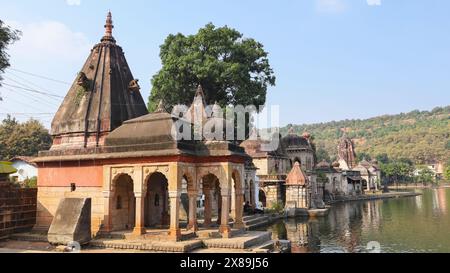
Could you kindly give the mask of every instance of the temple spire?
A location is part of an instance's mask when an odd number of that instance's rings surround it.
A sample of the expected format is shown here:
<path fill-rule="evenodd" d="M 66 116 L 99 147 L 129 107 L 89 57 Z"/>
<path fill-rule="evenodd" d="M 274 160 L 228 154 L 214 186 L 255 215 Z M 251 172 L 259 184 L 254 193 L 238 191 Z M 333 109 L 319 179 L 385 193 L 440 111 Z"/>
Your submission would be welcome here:
<path fill-rule="evenodd" d="M 104 41 L 108 41 L 115 42 L 114 37 L 113 39 L 112 32 L 114 27 L 112 17 L 111 11 L 109 11 L 107 15 L 106 22 L 104 26 L 105 30 L 105 33 L 101 41 L 104 42 Z"/>

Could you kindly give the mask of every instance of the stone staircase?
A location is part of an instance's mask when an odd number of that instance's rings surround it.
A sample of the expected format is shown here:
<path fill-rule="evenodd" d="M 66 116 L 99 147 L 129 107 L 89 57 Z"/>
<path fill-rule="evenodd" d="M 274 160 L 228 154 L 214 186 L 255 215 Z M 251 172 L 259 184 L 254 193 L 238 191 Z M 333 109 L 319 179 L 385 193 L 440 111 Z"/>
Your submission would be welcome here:
<path fill-rule="evenodd" d="M 261 215 L 255 214 L 257 215 L 244 216 L 243 218 L 243 222 L 246 230 L 254 230 L 258 228 L 269 224 L 269 217 L 265 215 Z"/>

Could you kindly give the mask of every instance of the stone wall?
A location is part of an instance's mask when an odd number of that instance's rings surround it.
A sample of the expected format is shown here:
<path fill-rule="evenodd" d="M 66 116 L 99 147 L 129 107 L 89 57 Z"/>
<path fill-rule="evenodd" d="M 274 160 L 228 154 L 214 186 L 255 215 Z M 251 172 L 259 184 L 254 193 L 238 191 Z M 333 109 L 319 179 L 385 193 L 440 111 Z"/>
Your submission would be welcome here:
<path fill-rule="evenodd" d="M 27 189 L 17 188 L 8 182 L 0 182 L 0 239 L 5 238 L 11 234 L 17 232 L 21 232 L 29 230 L 33 227 L 36 222 L 36 213 L 37 193 L 37 189 Z"/>
<path fill-rule="evenodd" d="M 48 230 L 58 207 L 60 200 L 67 197 L 92 198 L 92 217 L 91 221 L 93 234 L 98 232 L 104 219 L 104 198 L 102 190 L 102 187 L 77 187 L 73 193 L 70 187 L 39 187 L 37 195 L 38 196 L 37 213 L 37 219 L 35 229 L 44 231 Z"/>
<path fill-rule="evenodd" d="M 307 200 L 307 190 L 305 187 L 299 186 L 286 186 L 286 207 L 293 208 L 303 208 L 307 209 L 309 208 Z"/>
<path fill-rule="evenodd" d="M 282 199 L 280 185 L 276 184 L 278 185 L 269 185 L 265 186 L 262 188 L 266 196 L 266 207 L 268 208 L 272 208 L 274 204 L 280 203 Z"/>

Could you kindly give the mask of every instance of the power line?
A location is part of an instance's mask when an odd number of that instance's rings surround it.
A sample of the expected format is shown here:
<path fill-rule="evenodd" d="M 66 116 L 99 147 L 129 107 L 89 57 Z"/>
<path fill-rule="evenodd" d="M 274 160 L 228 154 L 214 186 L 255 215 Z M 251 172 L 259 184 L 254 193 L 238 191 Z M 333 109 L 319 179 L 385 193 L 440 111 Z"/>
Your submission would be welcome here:
<path fill-rule="evenodd" d="M 36 89 L 28 85 L 23 83 L 10 78 L 5 76 L 4 78 L 17 84 L 21 87 L 19 88 L 26 88 L 24 89 L 34 90 L 38 92 L 47 93 L 40 90 Z M 60 103 L 60 99 L 59 98 L 49 97 L 49 99 L 52 99 L 57 102 Z M 46 102 L 49 100 L 45 100 Z M 47 94 L 52 94 L 50 93 L 49 93 Z M 54 95 L 53 93 L 52 95 Z"/>
<path fill-rule="evenodd" d="M 59 98 L 64 99 L 64 97 L 57 95 L 52 94 L 40 91 L 33 89 L 26 88 L 14 85 L 13 85 L 6 83 L 2 83 L 3 85 L 15 88 L 23 89 L 21 90 L 37 93 L 43 95 L 45 95 L 51 97 Z"/>
<path fill-rule="evenodd" d="M 41 87 L 30 81 L 25 78 L 22 77 L 9 71 L 8 70 L 7 74 L 25 82 L 29 84 L 30 85 L 27 85 L 23 83 L 21 84 L 23 85 L 30 88 L 36 88 L 43 91 L 54 94 L 59 92 L 53 92 Z M 4 77 L 7 78 L 9 77 Z"/>
<path fill-rule="evenodd" d="M 8 99 L 16 102 L 17 103 L 22 104 L 26 106 L 34 109 L 38 111 L 42 111 L 44 109 L 39 109 L 34 106 L 28 104 L 23 101 L 18 101 L 9 97 Z M 36 100 L 38 99 L 30 96 L 29 95 L 29 94 L 24 92 L 24 95 L 29 97 L 32 100 L 38 103 L 41 103 L 43 102 Z M 16 92 L 15 90 L 5 87 L 2 87 L 7 91 L 9 91 L 13 93 L 17 93 Z M 16 91 L 20 92 L 22 92 L 24 91 L 18 90 Z M 50 105 L 50 107 L 55 107 L 52 105 Z M 38 105 L 40 104 L 36 104 Z M 48 110 L 47 108 L 46 110 Z"/>
<path fill-rule="evenodd" d="M 43 98 L 39 96 L 34 96 L 36 95 L 31 94 L 26 91 L 16 88 L 12 89 L 4 86 L 2 88 L 6 90 L 7 91 L 11 92 L 14 94 L 20 93 L 23 96 L 32 100 L 33 101 L 38 103 L 38 105 L 41 105 L 42 104 L 48 107 L 52 108 L 57 107 L 57 102 L 50 100 L 47 98 Z M 43 112 L 47 110 L 48 109 L 45 110 L 39 109 L 38 112 Z M 11 97 L 8 98 L 11 99 Z M 51 98 L 54 99 L 56 98 Z"/>
<path fill-rule="evenodd" d="M 6 113 L 0 113 L 0 115 L 11 115 L 30 116 L 35 115 L 40 116 L 45 115 L 43 116 L 53 115 L 56 113 L 20 113 L 8 112 Z"/>
<path fill-rule="evenodd" d="M 44 76 L 28 72 L 17 69 L 9 68 L 7 69 L 12 70 L 21 73 L 36 77 L 51 81 L 63 84 L 70 85 L 72 85 L 71 84 L 60 80 L 54 79 Z"/>

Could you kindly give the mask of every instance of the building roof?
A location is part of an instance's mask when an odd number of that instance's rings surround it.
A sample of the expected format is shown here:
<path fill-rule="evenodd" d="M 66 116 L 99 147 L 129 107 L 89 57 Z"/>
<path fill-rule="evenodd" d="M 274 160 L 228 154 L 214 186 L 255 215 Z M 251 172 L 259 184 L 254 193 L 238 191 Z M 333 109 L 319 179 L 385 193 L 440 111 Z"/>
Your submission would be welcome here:
<path fill-rule="evenodd" d="M 329 169 L 331 168 L 331 164 L 325 160 L 322 160 L 321 162 L 316 165 L 316 169 Z"/>
<path fill-rule="evenodd" d="M 244 148 L 246 153 L 252 157 L 253 158 L 278 157 L 287 158 L 288 158 L 281 148 L 281 145 L 279 145 L 278 149 L 274 150 L 270 149 L 270 141 L 261 139 L 260 137 L 257 137 L 257 139 L 248 139 L 244 141 L 239 145 Z"/>
<path fill-rule="evenodd" d="M 306 175 L 301 168 L 300 163 L 298 162 L 296 162 L 293 167 L 289 174 L 287 176 L 286 181 L 286 185 L 293 185 L 304 186 L 308 184 L 308 179 Z"/>
<path fill-rule="evenodd" d="M 312 148 L 309 141 L 310 135 L 309 133 L 304 133 L 303 136 L 300 136 L 294 132 L 293 128 L 291 127 L 288 134 L 281 139 L 281 143 L 284 149 L 288 150 L 289 149 L 311 149 L 312 151 Z"/>
<path fill-rule="evenodd" d="M 18 170 L 13 167 L 11 162 L 0 162 L 0 173 L 1 175 L 5 175 L 12 174 L 18 172 L 16 171 Z"/>
<path fill-rule="evenodd" d="M 122 48 L 117 45 L 112 33 L 113 26 L 111 13 L 109 11 L 105 26 L 105 33 L 100 42 L 93 47 L 90 54 L 55 115 L 51 127 L 51 133 L 54 137 L 73 134 L 85 134 L 84 144 L 85 148 L 88 142 L 96 141 L 99 146 L 99 136 L 109 132 L 120 126 L 124 121 L 144 115 L 148 113 L 145 103 L 141 95 L 138 80 L 134 78 L 126 60 Z M 58 149 L 57 145 L 51 149 Z M 88 135 L 98 136 L 92 138 Z"/>
<path fill-rule="evenodd" d="M 22 161 L 30 165 L 35 166 L 37 165 L 32 161 L 37 157 L 25 156 L 17 156 L 15 157 L 10 160 L 11 162 L 18 161 Z"/>
<path fill-rule="evenodd" d="M 83 149 L 59 150 L 44 151 L 39 153 L 40 157 L 35 160 L 35 162 L 44 162 L 58 160 L 63 160 L 67 161 L 74 160 L 103 159 L 137 157 L 168 156 L 184 155 L 197 156 L 239 156 L 246 160 L 250 159 L 243 148 L 232 142 L 226 141 L 198 141 L 194 139 L 191 122 L 166 112 L 163 102 L 160 100 L 157 110 L 152 113 L 128 120 L 107 135 L 103 146 L 98 148 L 95 147 Z M 189 131 L 182 132 L 182 128 Z M 173 129 L 178 127 L 178 131 Z"/>

